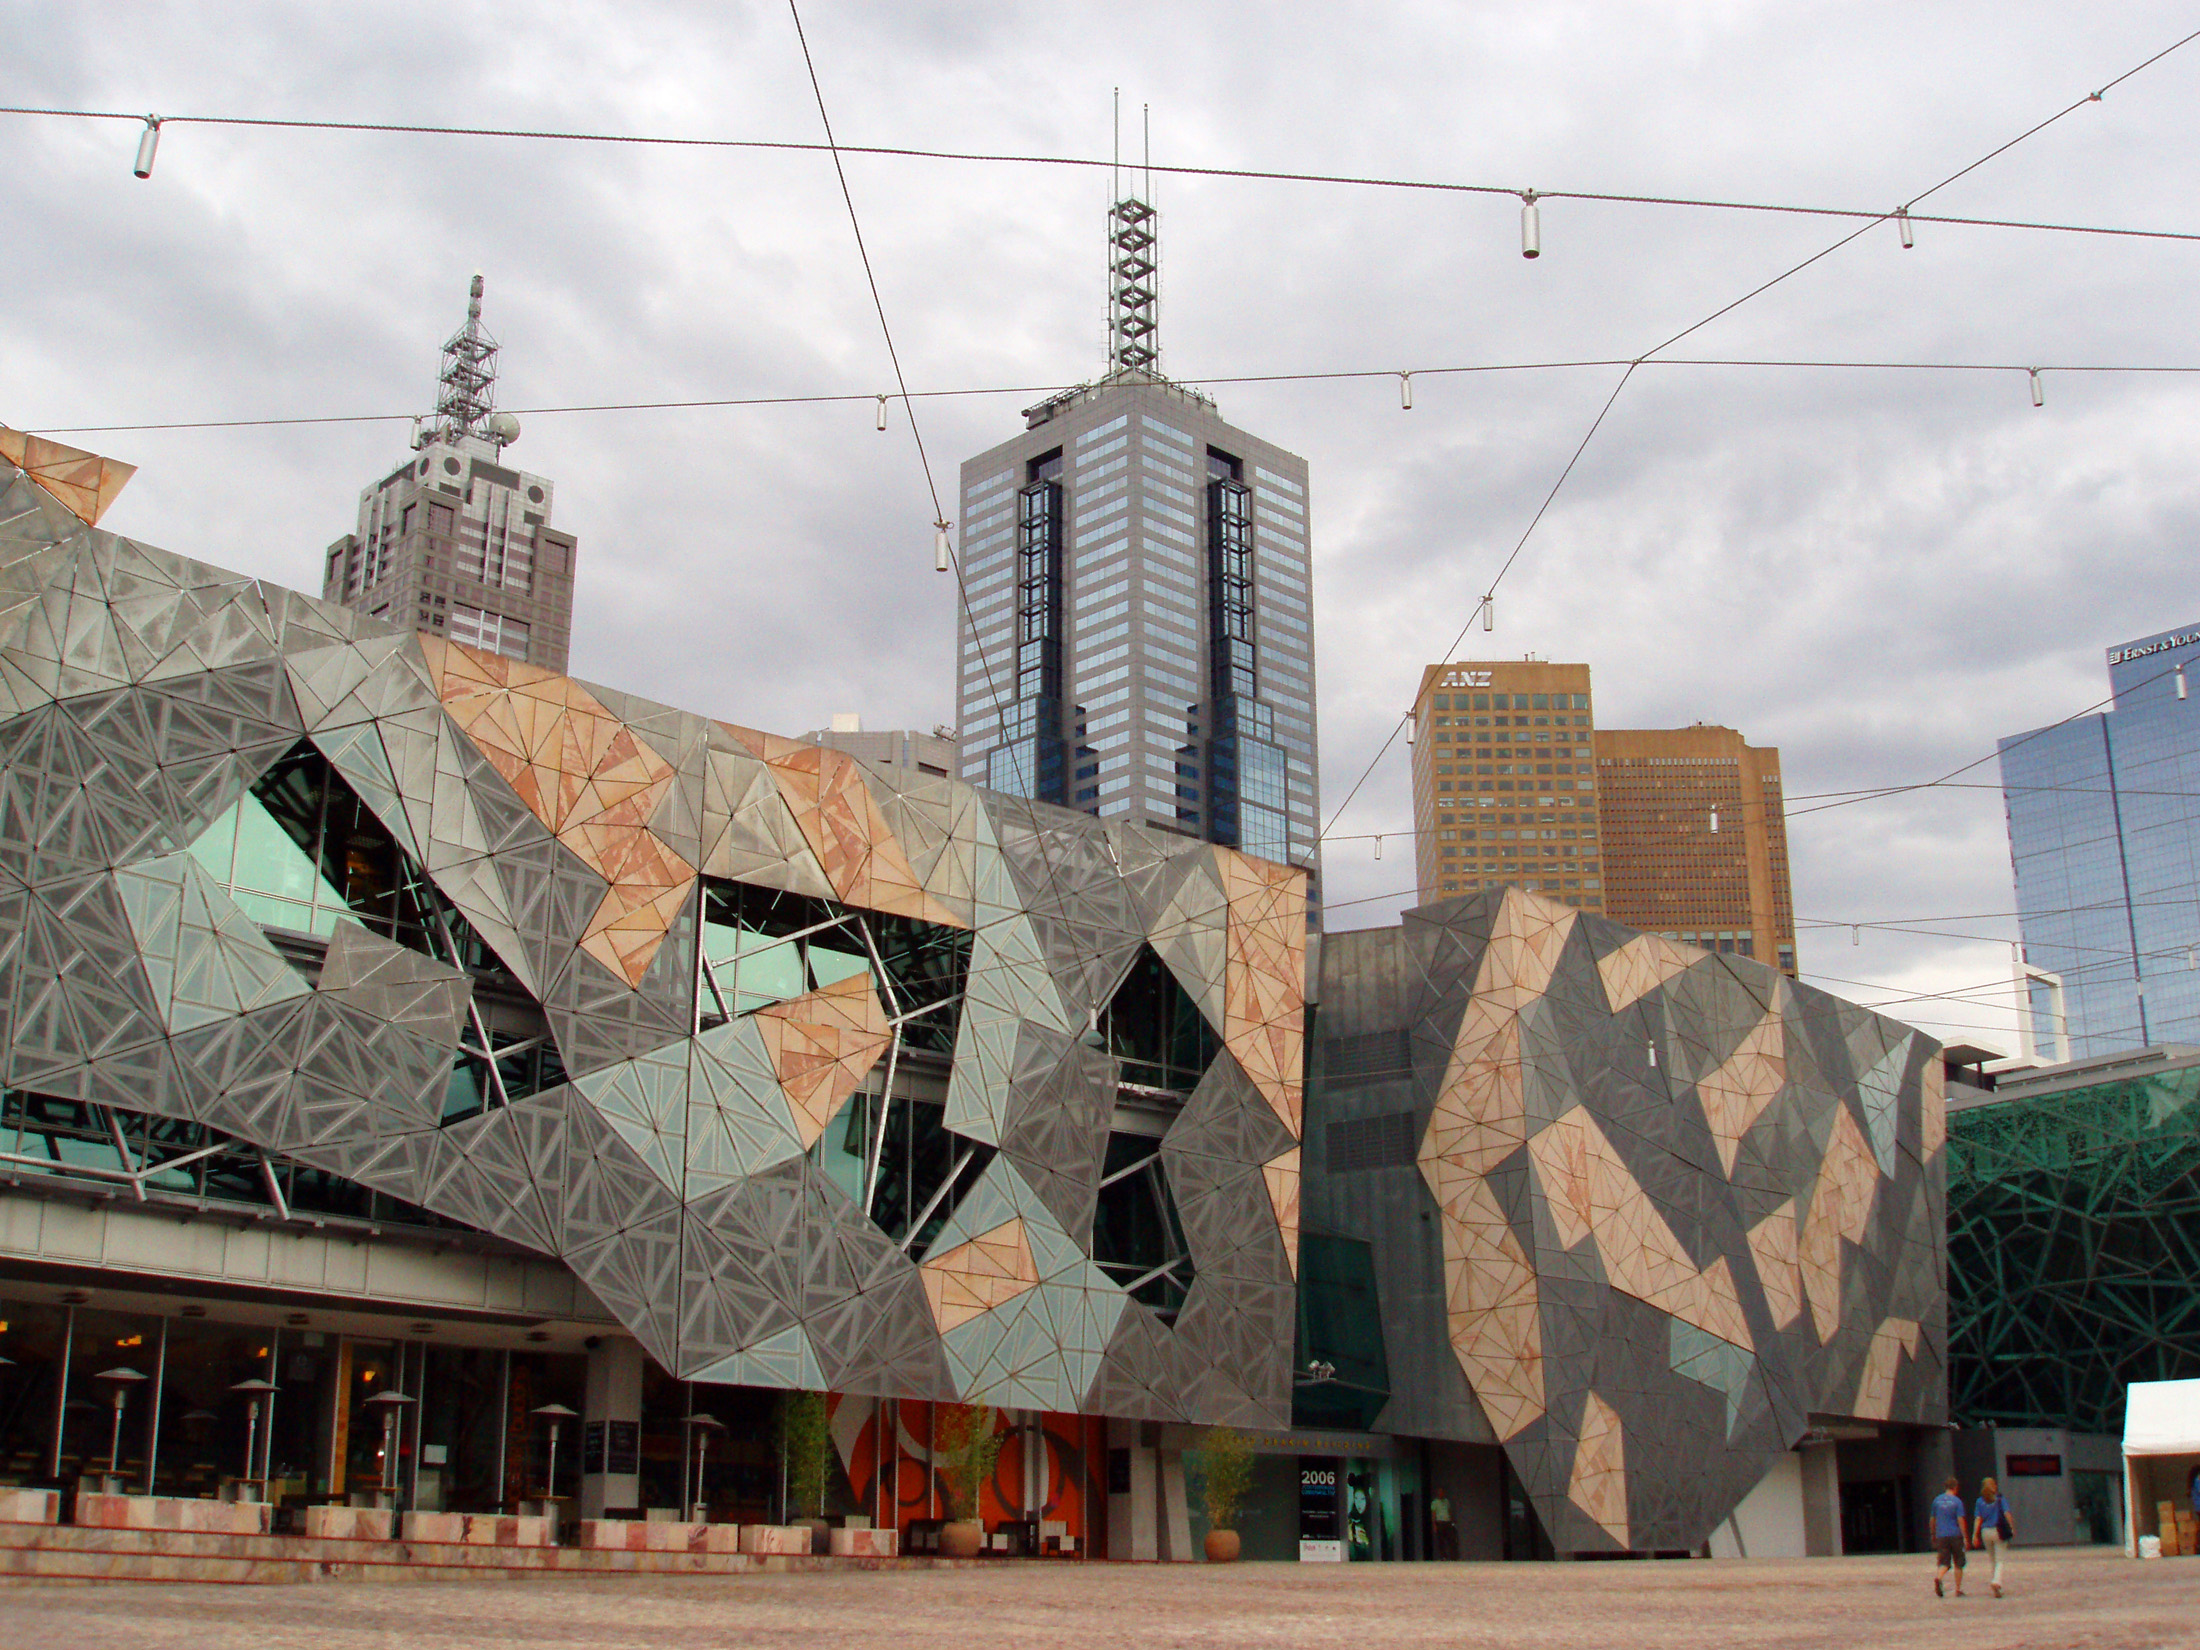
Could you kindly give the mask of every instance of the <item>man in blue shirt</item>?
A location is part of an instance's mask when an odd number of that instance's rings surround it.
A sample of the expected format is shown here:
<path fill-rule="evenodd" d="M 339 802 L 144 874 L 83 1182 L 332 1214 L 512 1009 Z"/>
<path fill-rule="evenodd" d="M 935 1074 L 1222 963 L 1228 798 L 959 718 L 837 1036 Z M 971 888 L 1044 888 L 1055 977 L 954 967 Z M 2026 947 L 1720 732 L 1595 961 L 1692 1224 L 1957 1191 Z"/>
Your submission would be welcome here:
<path fill-rule="evenodd" d="M 1937 1560 L 1933 1586 L 1936 1596 L 1945 1596 L 1942 1583 L 1952 1567 L 1954 1573 L 1956 1597 L 1962 1597 L 1967 1544 L 1969 1537 L 1964 1505 L 1959 1493 L 1959 1481 L 1952 1476 L 1946 1480 L 1944 1491 L 1931 1504 L 1932 1539 Z"/>

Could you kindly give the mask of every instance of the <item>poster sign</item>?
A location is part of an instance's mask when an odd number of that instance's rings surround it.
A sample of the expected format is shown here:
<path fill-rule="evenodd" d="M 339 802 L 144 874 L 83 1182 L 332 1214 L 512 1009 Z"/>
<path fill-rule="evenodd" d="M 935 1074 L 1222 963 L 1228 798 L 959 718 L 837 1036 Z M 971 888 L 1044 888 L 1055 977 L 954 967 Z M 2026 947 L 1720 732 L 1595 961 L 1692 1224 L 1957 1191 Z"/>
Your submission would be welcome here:
<path fill-rule="evenodd" d="M 1324 1456 L 1300 1456 L 1299 1461 L 1299 1561 L 1304 1562 L 1341 1562 L 1345 1558 L 1340 1517 L 1340 1472 L 1338 1458 Z"/>
<path fill-rule="evenodd" d="M 636 1474 L 639 1469 L 639 1423 L 635 1421 L 618 1421 L 590 1420 L 584 1424 L 582 1443 L 582 1470 L 584 1474 Z"/>
<path fill-rule="evenodd" d="M 2006 1458 L 2006 1476 L 2013 1478 L 2024 1477 L 2061 1477 L 2063 1472 L 2063 1462 L 2060 1454 L 2025 1454 L 2011 1453 Z"/>

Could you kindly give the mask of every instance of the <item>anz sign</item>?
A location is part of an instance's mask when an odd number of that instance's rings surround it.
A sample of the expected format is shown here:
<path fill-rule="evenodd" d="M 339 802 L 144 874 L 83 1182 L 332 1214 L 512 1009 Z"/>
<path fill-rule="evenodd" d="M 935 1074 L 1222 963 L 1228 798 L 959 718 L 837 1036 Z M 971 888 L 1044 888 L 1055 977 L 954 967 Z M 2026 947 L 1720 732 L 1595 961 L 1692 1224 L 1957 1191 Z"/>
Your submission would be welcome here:
<path fill-rule="evenodd" d="M 1480 670 L 1455 667 L 1447 670 L 1435 686 L 1446 688 L 1462 687 L 1467 688 L 1487 688 L 1491 686 L 1492 672 L 1486 669 Z"/>

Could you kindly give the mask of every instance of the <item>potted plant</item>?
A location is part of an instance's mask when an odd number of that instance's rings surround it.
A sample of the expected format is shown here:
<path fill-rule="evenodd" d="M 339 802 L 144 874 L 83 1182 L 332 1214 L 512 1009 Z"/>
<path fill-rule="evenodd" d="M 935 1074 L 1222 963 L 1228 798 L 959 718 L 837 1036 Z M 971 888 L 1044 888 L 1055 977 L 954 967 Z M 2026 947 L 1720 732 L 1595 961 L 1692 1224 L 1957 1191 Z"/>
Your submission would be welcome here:
<path fill-rule="evenodd" d="M 812 1530 L 813 1551 L 823 1551 L 827 1540 L 823 1511 L 831 1443 L 826 1401 L 822 1392 L 788 1392 L 781 1395 L 775 1414 L 786 1489 L 783 1516 L 789 1525 L 804 1524 Z"/>
<path fill-rule="evenodd" d="M 1210 1526 L 1204 1541 L 1205 1556 L 1212 1563 L 1234 1562 L 1240 1555 L 1241 1541 L 1234 1525 L 1250 1483 L 1254 1459 L 1251 1443 L 1234 1429 L 1225 1426 L 1208 1429 L 1190 1464 L 1199 1478 L 1205 1509 Z"/>
<path fill-rule="evenodd" d="M 952 1557 L 976 1556 L 983 1544 L 983 1526 L 977 1515 L 982 1487 L 994 1474 L 1003 1440 L 996 1428 L 996 1412 L 988 1405 L 941 1405 L 935 1435 L 936 1458 L 952 1519 L 941 1529 L 941 1552 Z"/>

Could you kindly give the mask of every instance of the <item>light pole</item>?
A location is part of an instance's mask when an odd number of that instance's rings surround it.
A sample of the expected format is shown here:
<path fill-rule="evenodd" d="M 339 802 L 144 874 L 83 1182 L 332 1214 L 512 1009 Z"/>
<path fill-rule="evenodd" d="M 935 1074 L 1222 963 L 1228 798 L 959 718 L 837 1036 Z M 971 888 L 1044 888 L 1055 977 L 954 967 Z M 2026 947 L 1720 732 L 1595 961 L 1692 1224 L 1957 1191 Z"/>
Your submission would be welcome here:
<path fill-rule="evenodd" d="M 393 1388 L 385 1388 L 366 1401 L 369 1405 L 381 1407 L 383 1417 L 382 1474 L 380 1493 L 386 1505 L 394 1505 L 396 1486 L 395 1470 L 396 1466 L 395 1432 L 399 1410 L 415 1401 L 412 1397 Z"/>
<path fill-rule="evenodd" d="M 548 1421 L 548 1452 L 543 1499 L 547 1501 L 556 1500 L 555 1475 L 560 1427 L 563 1420 L 577 1418 L 577 1412 L 563 1404 L 547 1403 L 534 1408 L 531 1413 Z"/>
<path fill-rule="evenodd" d="M 124 1410 L 131 1385 L 149 1378 L 129 1366 L 118 1366 L 98 1373 L 96 1378 L 113 1383 L 112 1390 L 113 1412 L 108 1476 L 119 1476 L 119 1440 Z"/>
<path fill-rule="evenodd" d="M 262 1396 L 278 1390 L 276 1383 L 261 1377 L 253 1377 L 233 1384 L 230 1390 L 247 1394 L 248 1434 L 243 1473 L 239 1483 L 247 1488 L 259 1485 L 258 1429 L 262 1406 Z M 260 1498 L 256 1493 L 251 1498 L 256 1500 Z"/>
<path fill-rule="evenodd" d="M 690 1509 L 692 1522 L 706 1522 L 704 1515 L 707 1499 L 704 1489 L 704 1472 L 707 1456 L 707 1446 L 712 1430 L 723 1430 L 724 1424 L 711 1415 L 698 1413 L 687 1416 L 685 1420 L 694 1437 L 696 1450 L 694 1496 Z"/>

